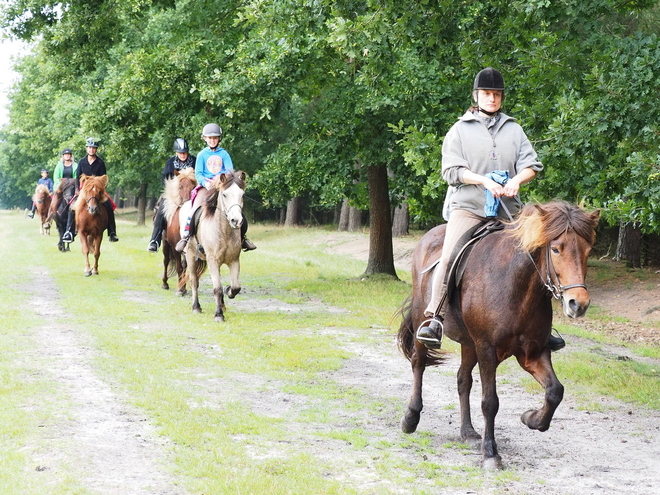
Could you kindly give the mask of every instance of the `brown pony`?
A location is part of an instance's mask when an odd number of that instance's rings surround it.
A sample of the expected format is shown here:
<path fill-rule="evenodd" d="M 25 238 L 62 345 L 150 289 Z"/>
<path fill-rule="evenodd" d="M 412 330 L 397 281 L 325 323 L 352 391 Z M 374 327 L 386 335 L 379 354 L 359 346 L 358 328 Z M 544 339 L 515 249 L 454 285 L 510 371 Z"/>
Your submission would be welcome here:
<path fill-rule="evenodd" d="M 37 215 L 40 220 L 40 233 L 43 235 L 50 235 L 50 223 L 48 219 L 48 215 L 51 202 L 51 198 L 49 190 L 47 186 L 39 183 L 36 188 L 32 198 L 36 208 Z"/>
<path fill-rule="evenodd" d="M 100 248 L 104 231 L 107 227 L 108 221 L 107 211 L 103 204 L 108 199 L 105 189 L 109 180 L 106 175 L 100 176 L 88 176 L 84 174 L 80 177 L 81 190 L 74 205 L 77 231 L 80 236 L 83 256 L 85 260 L 85 276 L 98 275 L 98 262 L 100 255 Z M 94 267 L 90 268 L 89 257 L 90 250 L 94 255 Z"/>
<path fill-rule="evenodd" d="M 163 196 L 164 206 L 164 214 L 167 226 L 162 239 L 163 263 L 162 289 L 169 289 L 168 278 L 174 275 L 175 270 L 178 276 L 178 286 L 176 294 L 182 296 L 186 294 L 185 273 L 185 259 L 180 252 L 176 251 L 175 247 L 181 237 L 180 233 L 179 210 L 184 202 L 189 200 L 193 189 L 197 185 L 194 168 L 188 168 L 175 172 L 175 178 L 166 180 Z"/>
<path fill-rule="evenodd" d="M 584 282 L 587 268 L 587 259 L 595 239 L 595 228 L 599 219 L 599 212 L 588 213 L 566 202 L 553 202 L 545 205 L 527 205 L 518 218 L 503 230 L 490 234 L 476 244 L 469 256 L 459 287 L 451 298 L 445 317 L 444 335 L 461 344 L 461 363 L 457 375 L 461 422 L 460 432 L 462 440 L 472 444 L 481 444 L 484 468 L 500 468 L 501 462 L 494 436 L 494 427 L 499 401 L 496 391 L 496 371 L 499 364 L 511 356 L 515 356 L 520 366 L 532 375 L 545 389 L 545 401 L 542 409 L 525 411 L 520 420 L 531 429 L 547 431 L 554 413 L 563 397 L 564 387 L 558 380 L 553 369 L 548 341 L 552 326 L 552 297 L 561 300 L 564 313 L 571 318 L 582 316 L 589 306 L 590 299 Z M 443 225 L 430 230 L 420 241 L 413 254 L 413 294 L 402 311 L 404 317 L 398 333 L 399 348 L 411 363 L 414 377 L 412 395 L 402 422 L 402 431 L 409 433 L 416 431 L 422 408 L 422 380 L 425 367 L 442 362 L 441 352 L 429 350 L 415 339 L 416 330 L 425 320 L 423 313 L 429 300 L 432 271 L 424 272 L 441 254 L 445 229 Z M 472 371 L 478 363 L 482 384 L 482 410 L 484 421 L 483 441 L 472 425 L 469 396 L 473 381 Z"/>
<path fill-rule="evenodd" d="M 201 213 L 195 236 L 191 236 L 186 248 L 187 275 L 190 279 L 194 313 L 202 312 L 198 297 L 199 278 L 208 266 L 212 279 L 214 296 L 216 303 L 215 322 L 224 321 L 224 297 L 220 273 L 221 264 L 226 264 L 230 271 L 231 285 L 226 287 L 224 292 L 231 299 L 241 291 L 239 278 L 240 268 L 241 237 L 242 213 L 246 174 L 240 170 L 220 174 L 212 183 L 214 187 L 209 192 L 203 204 L 200 205 Z M 181 208 L 180 218 L 186 218 L 190 209 L 187 202 L 185 208 Z M 204 254 L 197 248 L 203 246 Z"/>
<path fill-rule="evenodd" d="M 62 253 L 70 250 L 69 243 L 61 240 L 66 230 L 66 225 L 71 202 L 75 195 L 76 180 L 72 178 L 63 178 L 54 192 L 47 220 L 48 224 L 54 218 L 59 235 L 58 248 Z"/>

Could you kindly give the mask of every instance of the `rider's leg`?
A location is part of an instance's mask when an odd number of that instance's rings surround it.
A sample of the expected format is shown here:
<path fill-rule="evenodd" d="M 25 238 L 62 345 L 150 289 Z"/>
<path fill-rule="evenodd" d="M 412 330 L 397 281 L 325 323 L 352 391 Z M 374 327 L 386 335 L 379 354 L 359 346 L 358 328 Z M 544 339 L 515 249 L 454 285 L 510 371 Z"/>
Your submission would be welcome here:
<path fill-rule="evenodd" d="M 73 242 L 74 236 L 75 217 L 74 208 L 70 207 L 68 212 L 66 229 L 61 241 L 65 242 Z"/>
<path fill-rule="evenodd" d="M 207 188 L 201 187 L 197 192 L 194 198 L 192 206 L 184 228 L 184 234 L 180 240 L 175 247 L 175 251 L 181 252 L 184 250 L 190 237 L 191 225 L 191 221 L 196 211 L 205 199 L 208 194 Z"/>
<path fill-rule="evenodd" d="M 247 219 L 243 213 L 243 219 L 241 227 L 241 231 L 242 247 L 243 251 L 248 251 L 256 249 L 256 245 L 249 240 L 246 236 L 246 233 L 248 229 L 248 224 Z"/>
<path fill-rule="evenodd" d="M 453 251 L 461 237 L 469 230 L 482 223 L 484 219 L 465 210 L 453 210 L 447 225 L 441 257 L 434 270 L 431 285 L 431 298 L 424 312 L 424 316 L 433 318 L 429 325 L 419 329 L 416 338 L 429 347 L 435 348 L 439 347 L 441 341 L 440 334 L 446 308 L 446 295 L 445 275 Z"/>
<path fill-rule="evenodd" d="M 165 202 L 161 200 L 154 219 L 154 226 L 148 248 L 149 251 L 153 252 L 157 252 L 161 242 L 163 232 L 166 227 L 166 224 L 164 214 L 164 208 Z"/>
<path fill-rule="evenodd" d="M 108 225 L 107 229 L 108 237 L 110 242 L 116 242 L 119 240 L 116 234 L 116 227 L 114 211 L 113 206 L 109 199 L 103 203 L 103 204 L 106 209 L 108 217 Z"/>
<path fill-rule="evenodd" d="M 31 210 L 28 214 L 27 216 L 31 218 L 33 218 L 36 210 L 36 205 L 33 201 L 32 205 Z"/>

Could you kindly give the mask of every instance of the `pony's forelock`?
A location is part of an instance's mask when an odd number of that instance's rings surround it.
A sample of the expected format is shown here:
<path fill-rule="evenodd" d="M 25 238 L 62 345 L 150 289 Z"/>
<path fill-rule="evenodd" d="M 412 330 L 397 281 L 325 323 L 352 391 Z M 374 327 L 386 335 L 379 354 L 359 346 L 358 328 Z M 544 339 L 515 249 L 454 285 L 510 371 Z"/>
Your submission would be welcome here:
<path fill-rule="evenodd" d="M 573 204 L 563 201 L 554 201 L 542 206 L 532 204 L 526 205 L 512 225 L 511 234 L 517 239 L 521 249 L 528 252 L 533 252 L 567 231 L 573 231 L 593 245 L 595 238 L 596 221 L 594 217 Z"/>

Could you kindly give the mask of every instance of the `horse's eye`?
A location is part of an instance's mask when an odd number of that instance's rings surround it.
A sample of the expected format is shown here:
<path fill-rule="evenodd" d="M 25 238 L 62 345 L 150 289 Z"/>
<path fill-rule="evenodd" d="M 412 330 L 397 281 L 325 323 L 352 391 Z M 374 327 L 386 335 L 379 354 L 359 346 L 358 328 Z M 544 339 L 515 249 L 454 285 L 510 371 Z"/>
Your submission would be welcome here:
<path fill-rule="evenodd" d="M 553 247 L 555 246 L 551 247 L 551 249 L 554 255 L 555 254 L 560 254 L 560 249 L 557 247 Z"/>

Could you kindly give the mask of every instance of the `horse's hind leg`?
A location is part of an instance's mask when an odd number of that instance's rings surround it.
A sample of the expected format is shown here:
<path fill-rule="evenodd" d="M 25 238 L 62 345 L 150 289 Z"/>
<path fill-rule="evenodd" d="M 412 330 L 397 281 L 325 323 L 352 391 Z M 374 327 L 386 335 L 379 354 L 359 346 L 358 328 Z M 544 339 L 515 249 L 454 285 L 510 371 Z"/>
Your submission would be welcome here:
<path fill-rule="evenodd" d="M 475 430 L 472 424 L 470 402 L 470 395 L 473 383 L 472 372 L 477 363 L 477 356 L 474 348 L 467 345 L 461 345 L 461 364 L 457 373 L 457 386 L 459 397 L 461 422 L 460 433 L 462 440 L 472 446 L 477 446 L 481 444 L 481 437 Z"/>
<path fill-rule="evenodd" d="M 415 349 L 411 361 L 413 376 L 413 388 L 407 410 L 401 422 L 402 431 L 405 433 L 411 433 L 415 432 L 420 420 L 420 415 L 423 408 L 422 392 L 423 376 L 426 365 L 426 358 L 427 350 L 425 346 L 419 342 L 415 342 Z"/>
<path fill-rule="evenodd" d="M 564 388 L 557 378 L 551 362 L 550 351 L 546 348 L 538 358 L 532 359 L 523 356 L 518 358 L 521 367 L 530 373 L 545 390 L 545 399 L 543 407 L 540 409 L 526 411 L 521 417 L 521 421 L 531 429 L 535 429 L 541 431 L 546 431 L 549 427 L 555 411 L 563 399 Z"/>
<path fill-rule="evenodd" d="M 94 266 L 92 272 L 92 274 L 97 275 L 99 274 L 98 266 L 99 262 L 100 254 L 101 237 L 97 237 L 99 238 L 94 239 Z"/>

